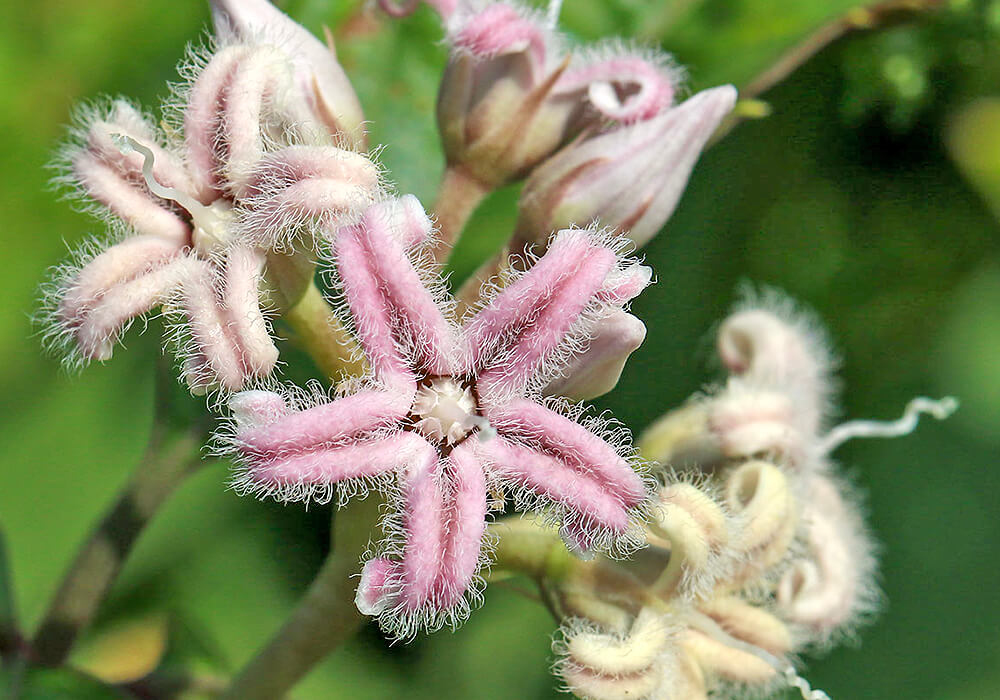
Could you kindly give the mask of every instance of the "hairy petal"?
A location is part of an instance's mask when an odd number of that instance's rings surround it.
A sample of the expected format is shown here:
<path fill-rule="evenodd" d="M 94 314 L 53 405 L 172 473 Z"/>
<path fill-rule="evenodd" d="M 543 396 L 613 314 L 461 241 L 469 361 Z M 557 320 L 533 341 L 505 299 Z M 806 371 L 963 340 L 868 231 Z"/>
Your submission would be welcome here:
<path fill-rule="evenodd" d="M 274 416 L 273 420 L 248 419 L 262 414 L 256 409 L 248 418 L 237 422 L 235 445 L 240 452 L 269 458 L 281 454 L 304 452 L 326 445 L 344 444 L 361 434 L 400 422 L 406 415 L 413 397 L 394 392 L 366 390 L 300 411 L 284 413 L 268 408 L 264 416 Z M 254 398 L 253 406 L 283 405 L 280 395 L 270 392 L 243 392 L 235 396 L 241 401 L 232 408 L 243 407 L 243 397 Z M 269 398 L 271 402 L 262 404 L 262 398 Z M 241 408 L 242 414 L 247 414 L 247 409 Z"/>
<path fill-rule="evenodd" d="M 376 206 L 369 210 L 358 225 L 342 228 L 336 236 L 335 251 L 337 268 L 359 338 L 378 376 L 408 376 L 413 369 L 434 375 L 450 374 L 454 369 L 455 334 L 407 254 L 401 239 L 391 228 L 399 222 L 390 204 Z"/>
<path fill-rule="evenodd" d="M 486 416 L 499 435 L 519 442 L 537 445 L 540 451 L 557 459 L 566 466 L 598 482 L 626 508 L 638 506 L 646 499 L 646 488 L 641 478 L 612 446 L 580 424 L 537 403 L 527 400 L 516 400 L 500 407 L 485 406 Z"/>
<path fill-rule="evenodd" d="M 480 386 L 484 393 L 492 390 L 517 392 L 523 390 L 545 360 L 563 345 L 584 312 L 604 286 L 606 278 L 616 265 L 616 254 L 610 249 L 595 242 L 590 231 L 566 230 L 556 235 L 545 255 L 523 276 L 508 286 L 465 325 L 470 349 L 470 366 L 480 373 Z"/>
<path fill-rule="evenodd" d="M 574 468 L 555 456 L 513 442 L 500 435 L 479 445 L 480 454 L 489 461 L 491 470 L 503 480 L 511 483 L 526 492 L 558 504 L 575 516 L 573 520 L 587 530 L 603 530 L 623 535 L 630 525 L 629 514 L 620 499 L 606 489 L 602 483 L 589 474 Z"/>

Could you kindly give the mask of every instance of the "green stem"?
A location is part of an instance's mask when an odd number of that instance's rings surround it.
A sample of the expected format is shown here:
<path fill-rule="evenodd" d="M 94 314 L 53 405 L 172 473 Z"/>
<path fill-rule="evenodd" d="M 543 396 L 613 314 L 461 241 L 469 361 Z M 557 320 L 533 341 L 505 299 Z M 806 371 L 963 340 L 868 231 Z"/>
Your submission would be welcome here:
<path fill-rule="evenodd" d="M 355 634 L 364 620 L 354 604 L 355 575 L 360 571 L 359 560 L 369 545 L 371 532 L 377 520 L 381 499 L 371 496 L 364 500 L 352 503 L 338 512 L 334 521 L 333 546 L 329 555 L 301 601 L 283 625 L 265 646 L 236 676 L 221 700 L 275 700 L 282 697 L 317 663 Z"/>
<path fill-rule="evenodd" d="M 454 246 L 475 210 L 492 188 L 471 175 L 460 166 L 449 166 L 445 169 L 433 210 L 439 231 L 439 238 L 432 252 L 435 260 L 439 265 L 443 265 L 448 259 Z"/>
<path fill-rule="evenodd" d="M 0 659 L 6 664 L 15 654 L 19 649 L 21 641 L 14 597 L 14 590 L 10 575 L 8 558 L 5 541 L 2 531 L 0 533 Z"/>
<path fill-rule="evenodd" d="M 297 303 L 284 314 L 284 319 L 295 333 L 295 339 L 311 357 L 321 371 L 334 382 L 343 376 L 358 376 L 365 372 L 365 364 L 361 359 L 355 342 L 336 316 L 315 284 L 310 284 Z"/>
<path fill-rule="evenodd" d="M 153 430 L 144 457 L 131 478 L 98 525 L 82 545 L 43 617 L 31 646 L 32 661 L 46 666 L 59 666 L 66 660 L 78 635 L 92 621 L 135 543 L 152 517 L 183 480 L 203 463 L 199 450 L 205 437 L 201 426 L 179 428 L 186 422 L 172 413 L 174 408 L 169 398 L 176 389 L 168 370 L 161 366 L 158 378 Z"/>

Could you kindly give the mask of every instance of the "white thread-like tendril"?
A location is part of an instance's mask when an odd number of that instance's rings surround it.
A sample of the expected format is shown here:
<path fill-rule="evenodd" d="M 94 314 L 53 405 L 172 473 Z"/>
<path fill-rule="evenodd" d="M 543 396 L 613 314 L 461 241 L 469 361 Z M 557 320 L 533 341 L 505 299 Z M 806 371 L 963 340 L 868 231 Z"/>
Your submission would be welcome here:
<path fill-rule="evenodd" d="M 935 400 L 919 396 L 908 403 L 903 415 L 899 420 L 889 422 L 865 420 L 851 421 L 840 425 L 830 431 L 820 443 L 823 453 L 829 453 L 847 441 L 856 438 L 879 437 L 887 438 L 907 435 L 916 428 L 921 414 L 928 414 L 939 420 L 947 419 L 958 407 L 959 403 L 954 397 L 945 397 L 939 400 Z"/>

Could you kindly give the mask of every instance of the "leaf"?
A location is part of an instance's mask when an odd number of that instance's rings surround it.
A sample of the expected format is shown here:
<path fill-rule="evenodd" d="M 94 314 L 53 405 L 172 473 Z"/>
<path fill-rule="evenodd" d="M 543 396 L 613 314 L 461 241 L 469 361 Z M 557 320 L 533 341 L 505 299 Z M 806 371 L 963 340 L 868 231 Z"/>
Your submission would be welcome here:
<path fill-rule="evenodd" d="M 121 621 L 102 630 L 96 635 L 82 643 L 72 660 L 74 666 L 108 683 L 127 683 L 144 677 L 157 668 L 167 648 L 168 636 L 168 626 L 166 614 L 154 613 L 143 617 Z"/>

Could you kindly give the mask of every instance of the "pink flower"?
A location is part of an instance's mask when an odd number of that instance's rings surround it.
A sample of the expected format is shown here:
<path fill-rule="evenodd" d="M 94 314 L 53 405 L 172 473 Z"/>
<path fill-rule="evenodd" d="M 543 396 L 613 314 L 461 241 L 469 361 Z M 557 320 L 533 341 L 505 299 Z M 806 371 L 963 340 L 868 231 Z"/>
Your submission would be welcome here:
<path fill-rule="evenodd" d="M 240 466 L 234 484 L 238 491 L 282 500 L 330 500 L 337 486 L 340 501 L 372 485 L 388 493 L 395 510 L 384 523 L 389 537 L 365 566 L 357 594 L 357 607 L 399 637 L 457 622 L 468 611 L 482 559 L 490 493 L 507 492 L 520 510 L 543 510 L 560 522 L 568 546 L 581 553 L 594 549 L 622 553 L 642 543 L 636 520 L 647 502 L 648 484 L 634 468 L 626 431 L 557 401 L 540 399 L 540 390 L 586 342 L 596 323 L 619 310 L 649 282 L 649 270 L 620 254 L 622 242 L 591 230 L 563 230 L 554 236 L 545 255 L 513 279 L 459 328 L 449 319 L 452 302 L 438 279 L 421 273 L 420 250 L 426 251 L 431 224 L 412 197 L 372 207 L 359 224 L 340 229 L 333 244 L 338 281 L 358 339 L 372 367 L 372 375 L 333 400 L 263 392 L 243 392 L 232 398 L 233 424 L 221 441 Z M 413 255 L 406 251 L 412 241 L 425 241 Z"/>
<path fill-rule="evenodd" d="M 269 251 L 311 224 L 336 221 L 371 201 L 378 182 L 378 169 L 363 155 L 334 147 L 334 137 L 313 123 L 307 102 L 287 89 L 290 59 L 274 46 L 239 43 L 220 48 L 204 65 L 184 92 L 183 125 L 177 124 L 165 138 L 147 118 L 125 101 L 116 101 L 106 110 L 92 113 L 78 133 L 78 142 L 66 149 L 66 177 L 122 235 L 113 246 L 91 245 L 59 273 L 50 290 L 51 343 L 63 347 L 74 362 L 109 359 L 117 342 L 131 322 L 161 305 L 177 321 L 175 331 L 182 339 L 183 375 L 194 391 L 219 386 L 233 391 L 270 372 L 278 359 L 263 309 L 275 303 L 265 277 Z"/>

